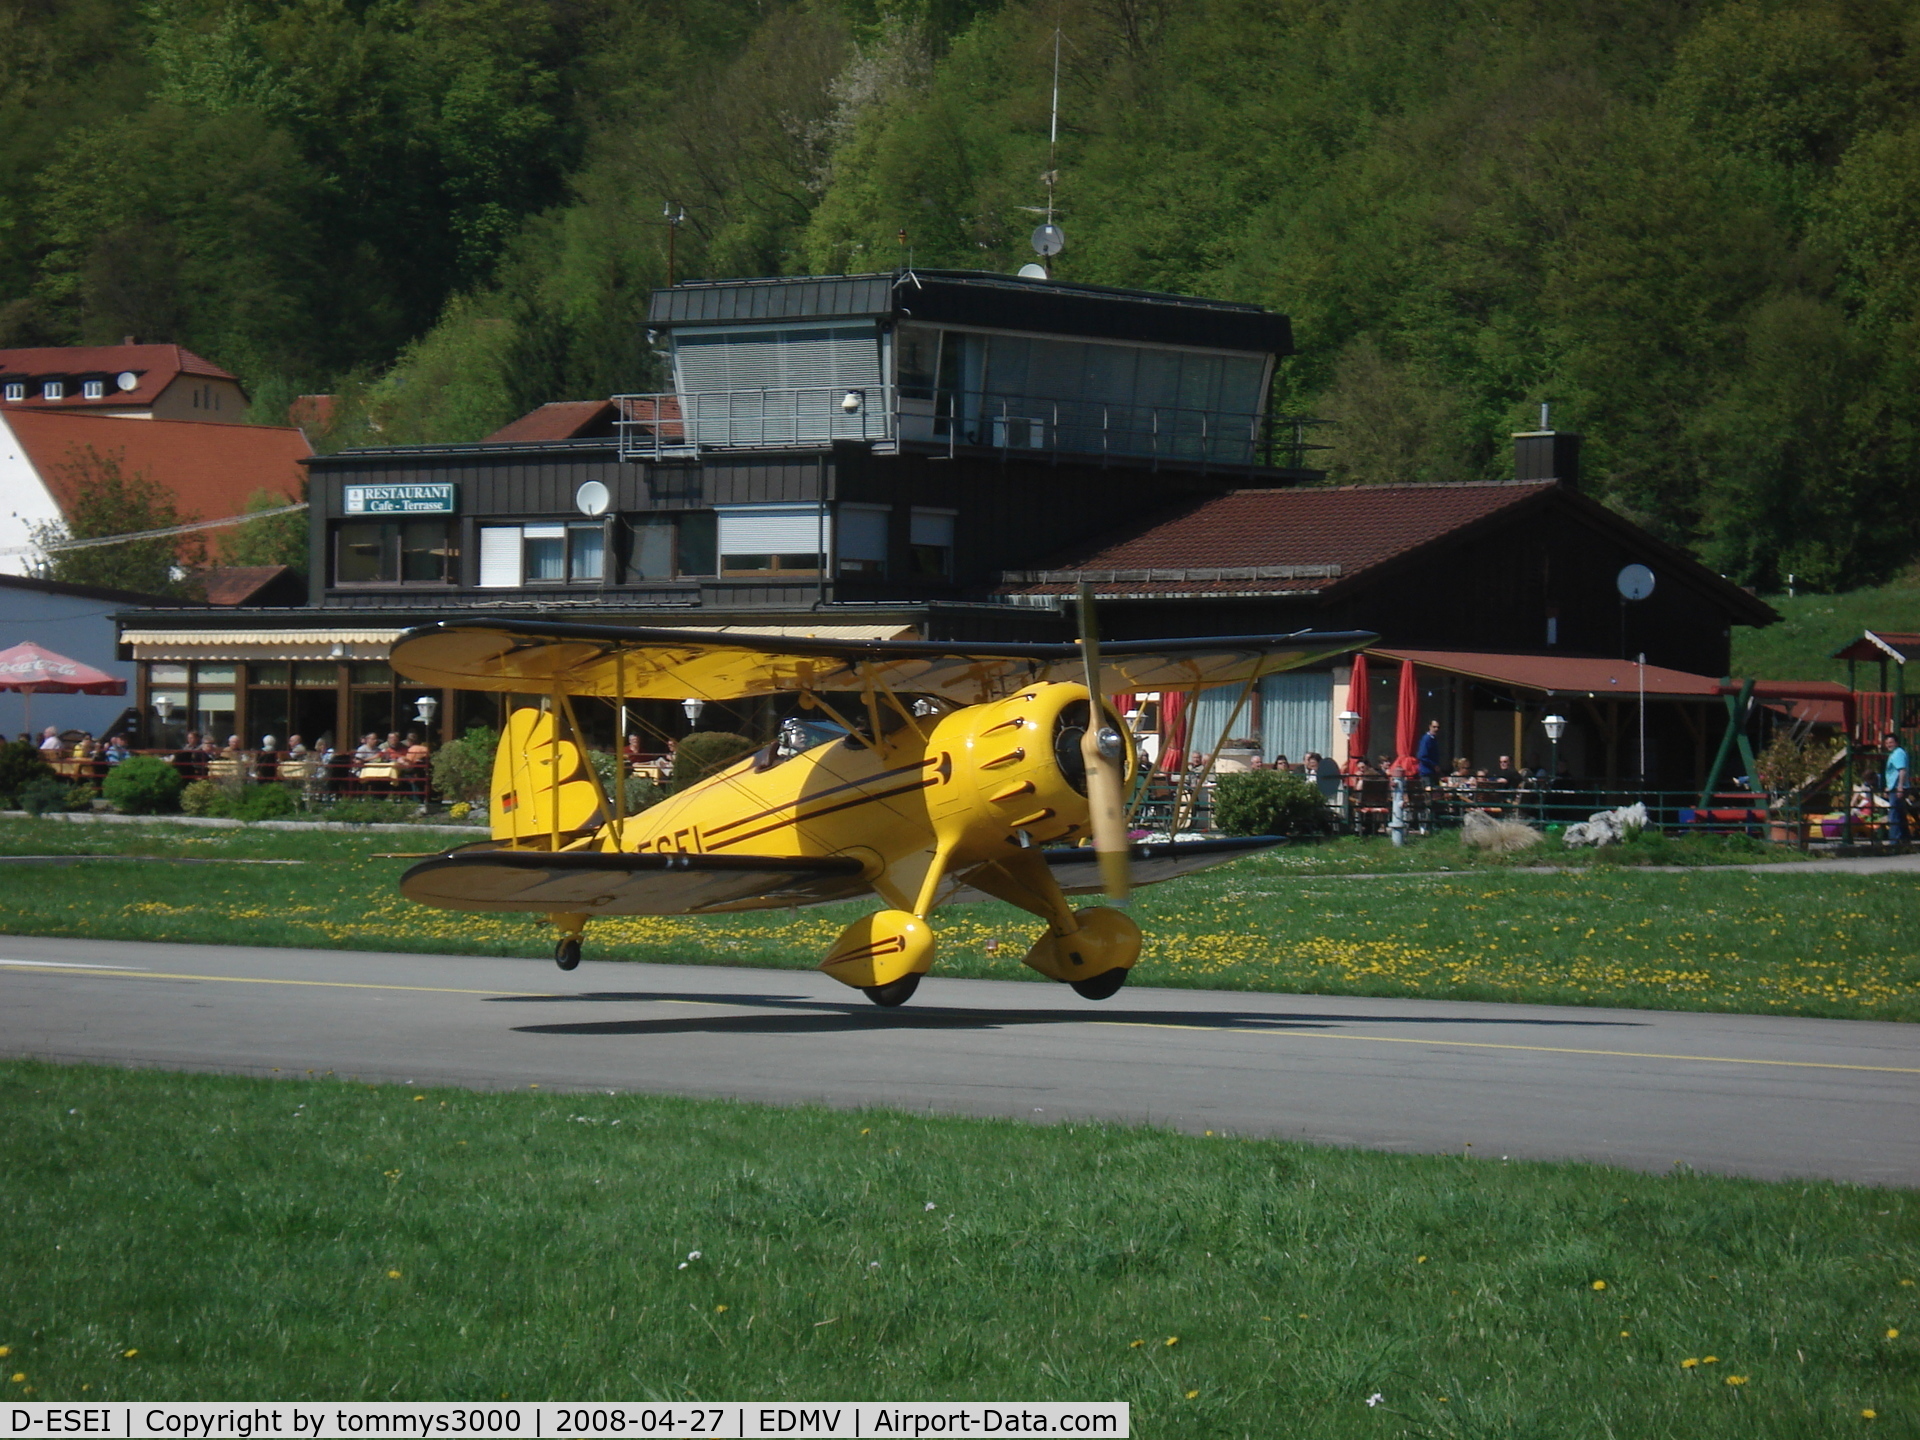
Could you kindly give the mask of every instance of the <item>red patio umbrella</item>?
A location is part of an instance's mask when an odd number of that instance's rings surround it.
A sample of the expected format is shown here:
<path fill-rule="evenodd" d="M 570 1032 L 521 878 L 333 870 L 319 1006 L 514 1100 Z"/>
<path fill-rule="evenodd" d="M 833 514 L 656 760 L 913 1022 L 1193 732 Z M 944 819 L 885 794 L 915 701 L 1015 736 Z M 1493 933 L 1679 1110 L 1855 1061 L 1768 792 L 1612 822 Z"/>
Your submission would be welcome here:
<path fill-rule="evenodd" d="M 1184 768 L 1188 728 L 1186 716 L 1188 697 L 1184 691 L 1168 691 L 1161 694 L 1159 768 L 1164 773 L 1177 776 Z"/>
<path fill-rule="evenodd" d="M 1418 689 L 1414 663 L 1405 660 L 1400 667 L 1395 733 L 1396 760 L 1405 760 L 1414 756 L 1419 734 Z"/>
<path fill-rule="evenodd" d="M 30 642 L 24 642 L 0 653 L 0 689 L 22 692 L 25 711 L 24 727 L 31 736 L 30 702 L 32 693 L 122 695 L 126 693 L 126 682 Z"/>
<path fill-rule="evenodd" d="M 1357 773 L 1360 759 L 1365 756 L 1370 743 L 1370 708 L 1368 662 L 1364 652 L 1354 655 L 1347 704 L 1348 710 L 1358 715 L 1358 723 L 1349 741 L 1348 773 Z"/>

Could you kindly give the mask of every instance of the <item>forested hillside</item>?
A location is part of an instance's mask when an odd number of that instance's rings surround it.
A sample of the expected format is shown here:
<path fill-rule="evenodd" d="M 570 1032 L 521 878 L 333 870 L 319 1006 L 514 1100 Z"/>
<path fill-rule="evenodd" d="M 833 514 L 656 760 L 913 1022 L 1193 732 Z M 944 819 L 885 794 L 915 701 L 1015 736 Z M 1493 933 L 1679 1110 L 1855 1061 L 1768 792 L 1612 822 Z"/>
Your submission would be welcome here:
<path fill-rule="evenodd" d="M 1920 0 L 907 0 L 0 0 L 0 344 L 174 338 L 241 373 L 268 419 L 301 391 L 337 390 L 346 400 L 329 444 L 473 438 L 534 403 L 643 387 L 653 379 L 641 321 L 646 291 L 666 278 L 665 202 L 686 207 L 676 246 L 681 276 L 888 269 L 911 255 L 921 265 L 1015 269 L 1041 202 L 1053 31 L 1064 36 L 1058 196 L 1069 241 L 1060 276 L 1258 301 L 1292 315 L 1301 354 L 1284 368 L 1277 404 L 1337 421 L 1328 466 L 1344 482 L 1501 475 L 1508 441 L 1550 398 L 1558 424 L 1587 434 L 1590 490 L 1745 583 L 1841 589 L 1894 575 L 1920 553 Z"/>

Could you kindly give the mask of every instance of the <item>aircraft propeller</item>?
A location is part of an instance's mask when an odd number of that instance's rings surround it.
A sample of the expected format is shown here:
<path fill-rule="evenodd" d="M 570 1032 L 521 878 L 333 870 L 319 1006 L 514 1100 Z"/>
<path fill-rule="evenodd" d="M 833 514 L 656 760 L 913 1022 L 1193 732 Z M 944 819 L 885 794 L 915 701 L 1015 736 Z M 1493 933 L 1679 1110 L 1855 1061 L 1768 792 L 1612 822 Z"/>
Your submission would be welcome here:
<path fill-rule="evenodd" d="M 1124 790 L 1128 736 L 1108 723 L 1100 682 L 1099 637 L 1091 586 L 1084 582 L 1079 586 L 1078 603 L 1082 648 L 1090 706 L 1089 721 L 1081 741 L 1094 846 L 1106 897 L 1116 902 L 1126 902 L 1131 888 L 1130 864 L 1131 844 L 1127 830 Z"/>

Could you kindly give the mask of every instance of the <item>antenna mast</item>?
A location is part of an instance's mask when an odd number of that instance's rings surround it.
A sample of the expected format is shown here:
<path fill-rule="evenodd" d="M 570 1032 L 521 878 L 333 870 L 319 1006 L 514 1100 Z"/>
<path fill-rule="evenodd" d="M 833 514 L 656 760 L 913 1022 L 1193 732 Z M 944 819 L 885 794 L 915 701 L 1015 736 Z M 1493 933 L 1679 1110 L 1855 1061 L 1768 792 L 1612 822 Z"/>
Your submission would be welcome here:
<path fill-rule="evenodd" d="M 1019 273 L 1030 278 L 1049 278 L 1051 271 L 1051 258 L 1064 249 L 1064 233 L 1055 223 L 1055 187 L 1057 183 L 1057 149 L 1059 102 L 1059 85 L 1062 32 L 1057 25 L 1054 33 L 1052 82 L 1050 109 L 1048 165 L 1040 178 L 1046 190 L 1045 222 L 1032 233 L 1030 244 L 1042 263 L 1025 265 Z M 1019 207 L 1040 213 L 1040 207 Z"/>

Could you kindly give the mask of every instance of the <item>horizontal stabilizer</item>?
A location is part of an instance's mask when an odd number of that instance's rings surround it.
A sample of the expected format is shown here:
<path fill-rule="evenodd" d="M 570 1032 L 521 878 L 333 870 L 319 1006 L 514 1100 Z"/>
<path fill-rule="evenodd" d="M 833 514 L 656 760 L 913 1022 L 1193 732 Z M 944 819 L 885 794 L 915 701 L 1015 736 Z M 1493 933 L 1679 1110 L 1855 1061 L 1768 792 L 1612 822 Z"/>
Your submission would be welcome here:
<path fill-rule="evenodd" d="M 414 865 L 400 880 L 401 893 L 413 901 L 443 909 L 482 912 L 537 912 L 597 915 L 673 915 L 720 909 L 771 908 L 854 898 L 867 892 L 861 861 L 846 857 L 790 858 L 669 853 L 665 854 L 586 851 L 554 852 L 469 848 Z"/>

